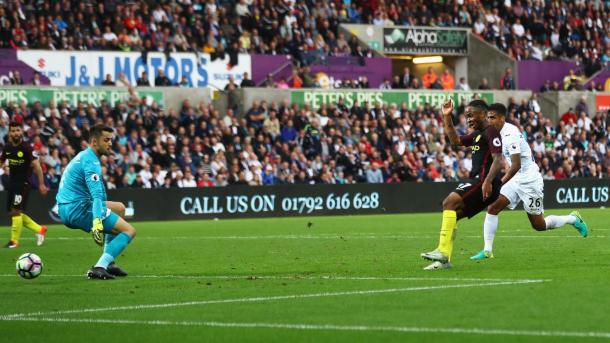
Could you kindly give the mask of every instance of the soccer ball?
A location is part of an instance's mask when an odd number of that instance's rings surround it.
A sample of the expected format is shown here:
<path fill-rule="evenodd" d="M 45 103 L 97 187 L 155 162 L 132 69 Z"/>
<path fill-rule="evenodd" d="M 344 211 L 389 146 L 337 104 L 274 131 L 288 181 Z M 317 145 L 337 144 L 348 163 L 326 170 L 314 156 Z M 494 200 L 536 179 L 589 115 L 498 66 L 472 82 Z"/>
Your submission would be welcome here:
<path fill-rule="evenodd" d="M 16 270 L 19 276 L 26 279 L 32 279 L 38 277 L 41 273 L 43 268 L 43 264 L 41 258 L 37 255 L 33 253 L 25 253 L 19 257 L 16 263 Z"/>

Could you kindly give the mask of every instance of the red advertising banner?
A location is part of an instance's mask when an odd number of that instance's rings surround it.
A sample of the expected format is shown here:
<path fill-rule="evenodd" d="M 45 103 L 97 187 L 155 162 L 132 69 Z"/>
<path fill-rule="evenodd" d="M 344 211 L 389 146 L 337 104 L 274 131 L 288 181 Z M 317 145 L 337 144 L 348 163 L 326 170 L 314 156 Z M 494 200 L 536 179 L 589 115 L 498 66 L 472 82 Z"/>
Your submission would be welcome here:
<path fill-rule="evenodd" d="M 610 94 L 600 94 L 596 95 L 596 108 L 597 112 L 610 110 Z"/>

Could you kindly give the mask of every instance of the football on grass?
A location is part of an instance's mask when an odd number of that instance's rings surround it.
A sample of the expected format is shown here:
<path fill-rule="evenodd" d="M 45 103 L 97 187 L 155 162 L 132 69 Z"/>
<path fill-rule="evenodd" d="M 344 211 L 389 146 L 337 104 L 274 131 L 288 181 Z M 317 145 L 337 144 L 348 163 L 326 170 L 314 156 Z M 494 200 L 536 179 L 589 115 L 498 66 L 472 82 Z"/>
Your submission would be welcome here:
<path fill-rule="evenodd" d="M 19 257 L 16 263 L 16 270 L 19 275 L 23 278 L 28 279 L 32 279 L 38 277 L 41 273 L 43 268 L 43 264 L 41 258 L 37 255 L 33 253 L 25 253 Z"/>

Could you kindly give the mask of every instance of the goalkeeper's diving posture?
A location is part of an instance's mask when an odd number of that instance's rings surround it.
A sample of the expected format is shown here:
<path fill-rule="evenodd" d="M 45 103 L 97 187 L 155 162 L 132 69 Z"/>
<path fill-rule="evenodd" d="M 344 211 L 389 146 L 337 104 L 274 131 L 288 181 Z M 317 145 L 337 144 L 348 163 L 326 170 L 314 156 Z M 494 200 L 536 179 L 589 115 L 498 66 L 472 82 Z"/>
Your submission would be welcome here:
<path fill-rule="evenodd" d="M 108 154 L 112 141 L 113 129 L 102 124 L 96 124 L 91 128 L 89 138 L 89 147 L 81 152 L 68 164 L 63 173 L 56 198 L 59 216 L 63 224 L 70 228 L 91 232 L 95 242 L 103 247 L 103 253 L 99 260 L 87 273 L 88 278 L 105 280 L 112 279 L 116 276 L 126 276 L 127 274 L 116 265 L 114 261 L 136 235 L 136 230 L 122 218 L 125 211 L 125 206 L 119 202 L 106 201 L 106 194 L 101 172 L 100 156 Z"/>

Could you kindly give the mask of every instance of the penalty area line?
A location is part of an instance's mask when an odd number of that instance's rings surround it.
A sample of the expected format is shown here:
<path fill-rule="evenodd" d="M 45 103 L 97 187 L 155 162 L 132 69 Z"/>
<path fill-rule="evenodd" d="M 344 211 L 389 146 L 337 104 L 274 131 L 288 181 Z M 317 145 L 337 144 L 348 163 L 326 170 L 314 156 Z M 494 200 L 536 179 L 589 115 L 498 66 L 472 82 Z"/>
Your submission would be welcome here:
<path fill-rule="evenodd" d="M 125 311 L 180 307 L 190 306 L 235 303 L 247 303 L 315 298 L 367 295 L 409 292 L 435 290 L 467 288 L 484 287 L 508 285 L 518 285 L 540 283 L 545 282 L 545 280 L 525 280 L 523 281 L 509 281 L 478 283 L 428 286 L 376 289 L 348 291 L 285 295 L 261 297 L 252 297 L 224 299 L 193 301 L 174 303 L 147 304 L 93 308 L 67 310 L 43 312 L 20 313 L 12 314 L 0 315 L 0 321 L 18 317 L 50 316 L 67 314 L 94 313 L 114 311 Z"/>
<path fill-rule="evenodd" d="M 482 328 L 428 327 L 400 326 L 341 325 L 327 324 L 295 324 L 283 323 L 239 322 L 193 321 L 138 320 L 81 318 L 26 317 L 14 317 L 2 320 L 12 321 L 21 321 L 67 323 L 102 324 L 166 326 L 209 327 L 223 328 L 258 329 L 308 330 L 313 331 L 351 331 L 413 333 L 452 334 L 463 334 L 501 336 L 560 337 L 587 338 L 610 338 L 610 332 L 597 332 L 537 330 L 529 330 Z"/>

